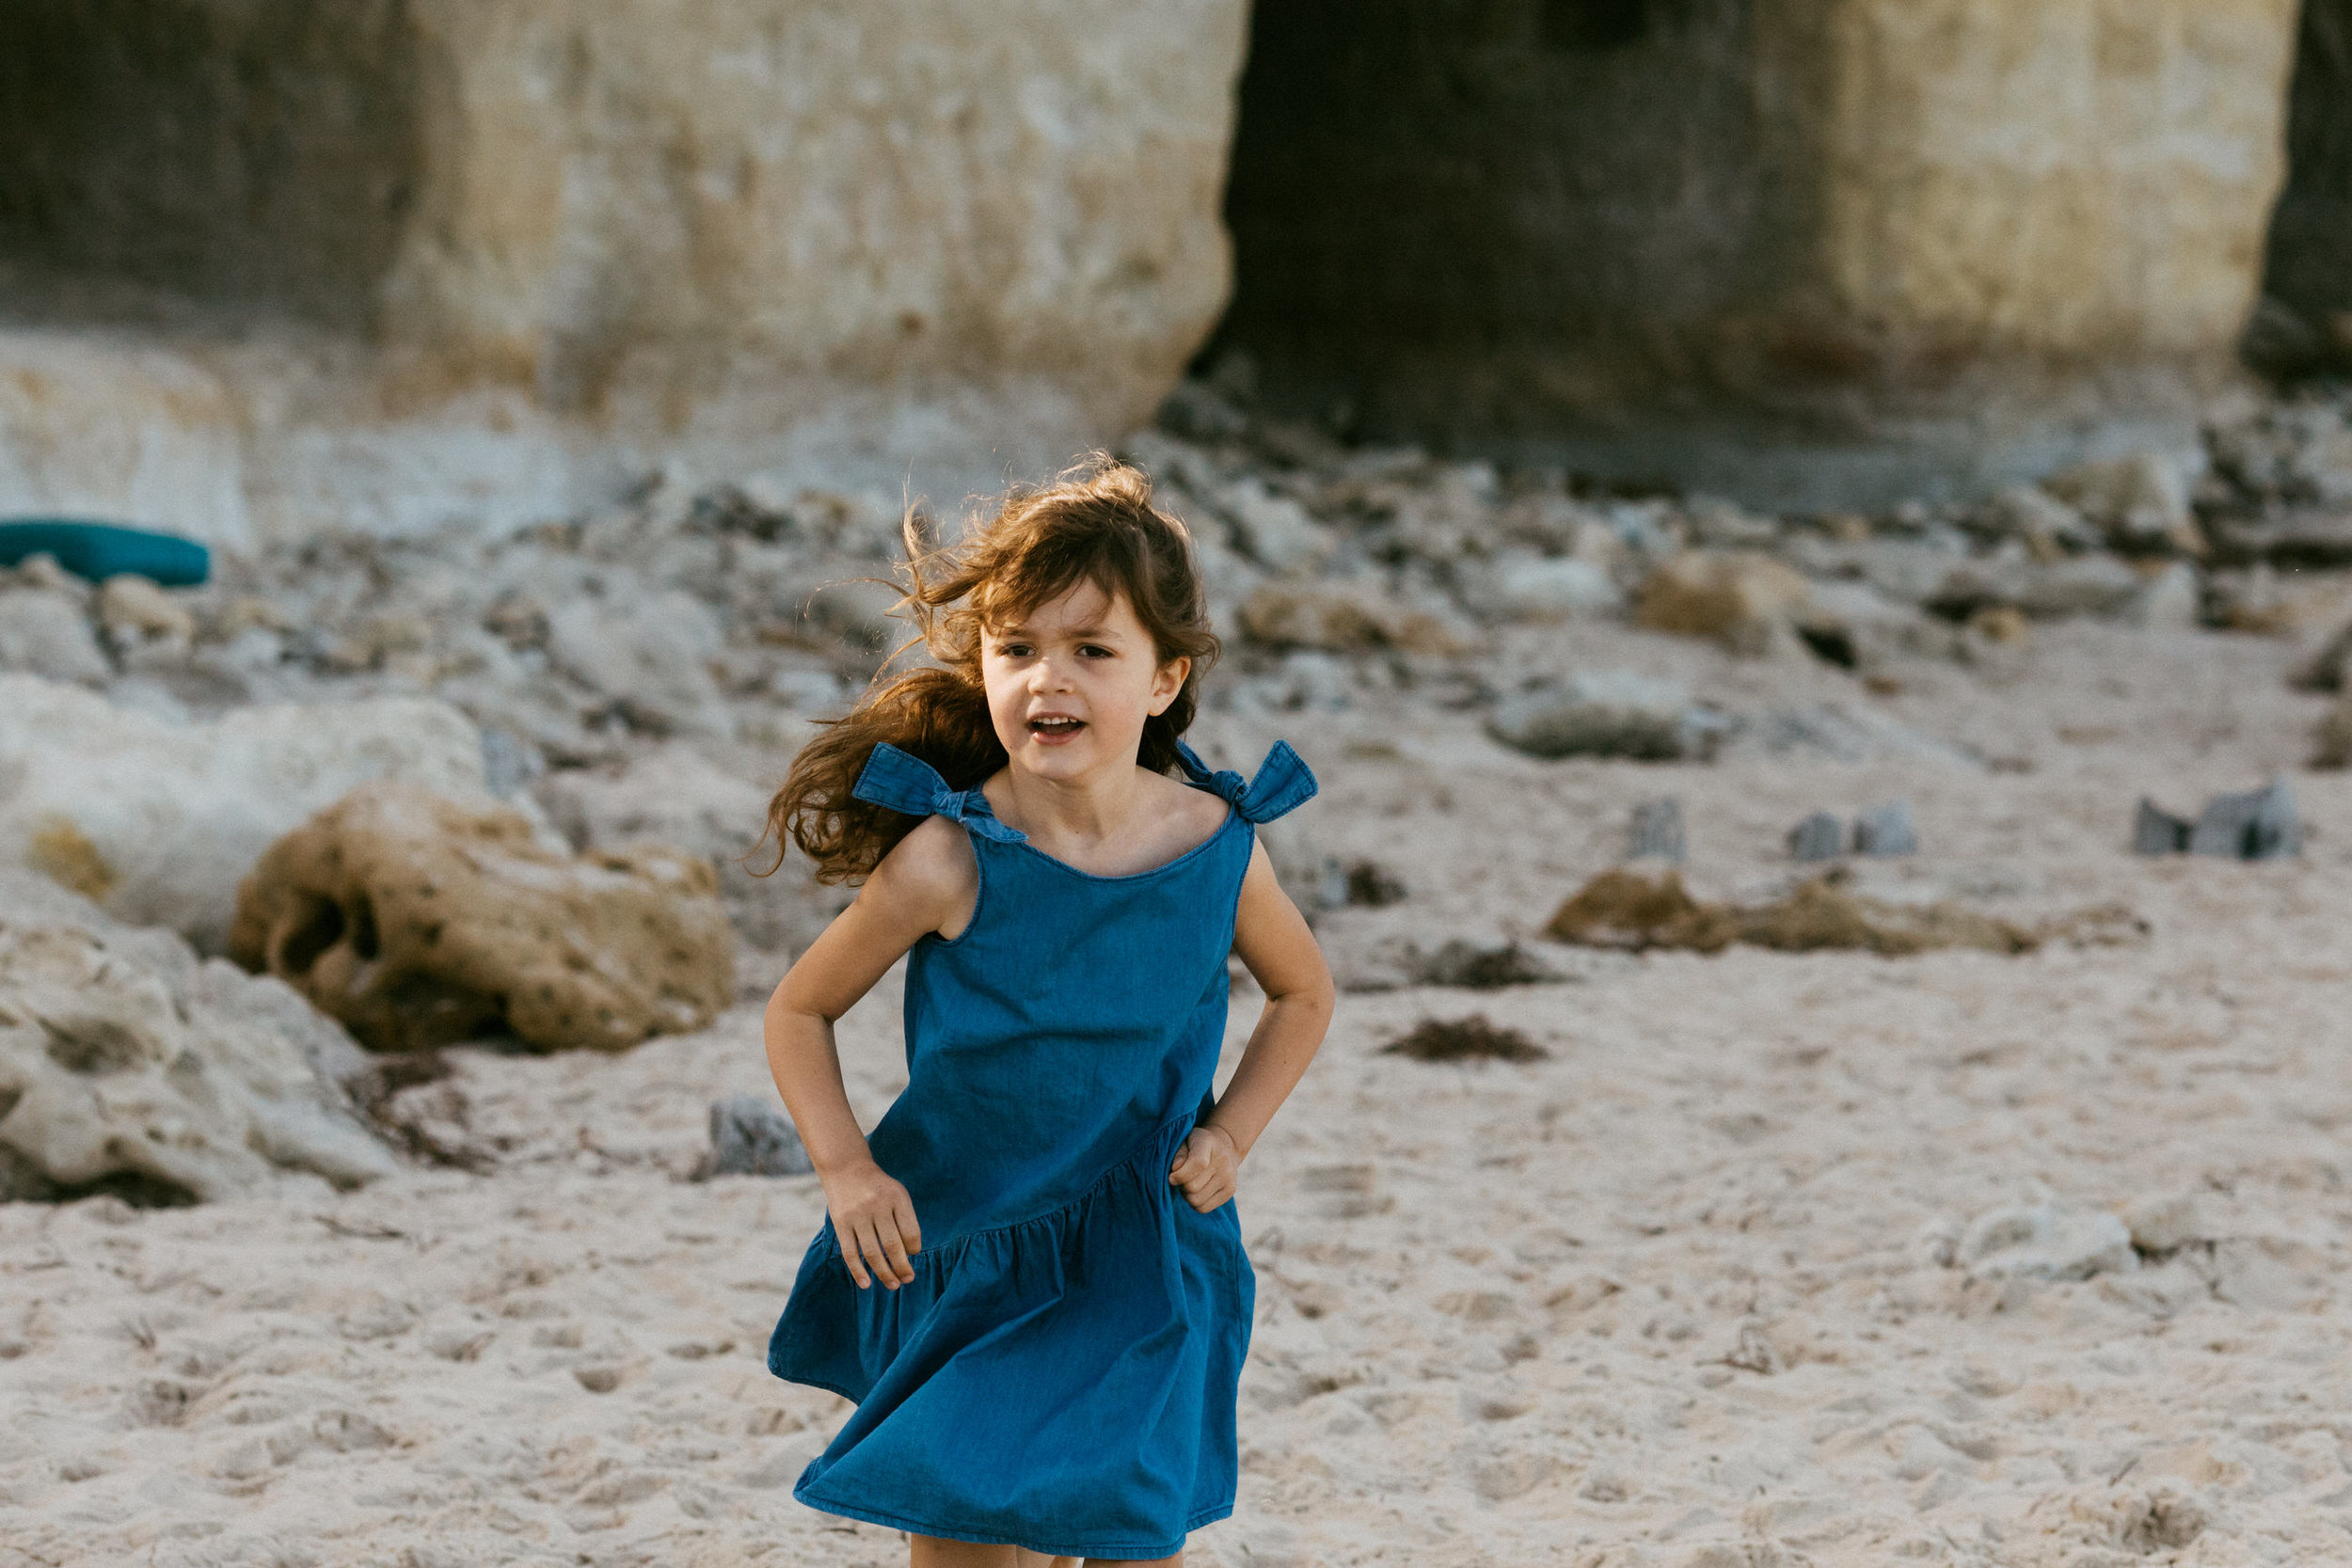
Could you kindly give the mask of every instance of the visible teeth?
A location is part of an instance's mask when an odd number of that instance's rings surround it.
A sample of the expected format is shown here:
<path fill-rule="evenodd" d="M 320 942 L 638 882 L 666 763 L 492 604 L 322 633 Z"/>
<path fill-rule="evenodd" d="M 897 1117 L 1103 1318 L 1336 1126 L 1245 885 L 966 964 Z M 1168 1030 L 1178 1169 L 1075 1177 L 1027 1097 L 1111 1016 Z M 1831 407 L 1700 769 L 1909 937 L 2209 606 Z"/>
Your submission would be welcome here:
<path fill-rule="evenodd" d="M 1059 731 L 1077 728 L 1082 721 L 1068 718 L 1046 718 L 1032 721 L 1032 728 Z"/>

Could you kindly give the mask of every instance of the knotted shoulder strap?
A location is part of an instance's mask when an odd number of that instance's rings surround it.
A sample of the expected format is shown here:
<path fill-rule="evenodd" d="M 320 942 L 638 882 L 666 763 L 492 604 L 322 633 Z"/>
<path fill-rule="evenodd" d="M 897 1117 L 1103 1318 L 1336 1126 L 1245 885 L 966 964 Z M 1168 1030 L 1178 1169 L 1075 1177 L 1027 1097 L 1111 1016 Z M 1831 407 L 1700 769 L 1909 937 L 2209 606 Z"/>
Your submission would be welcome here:
<path fill-rule="evenodd" d="M 855 798 L 912 816 L 940 816 L 961 824 L 980 835 L 1009 843 L 1025 842 L 1025 835 L 993 817 L 978 790 L 954 791 L 932 767 L 887 741 L 876 745 L 851 790 Z"/>
<path fill-rule="evenodd" d="M 1253 778 L 1246 783 L 1236 770 L 1210 770 L 1187 744 L 1178 741 L 1180 761 L 1191 781 L 1216 793 L 1233 804 L 1240 816 L 1254 824 L 1275 820 L 1304 803 L 1317 793 L 1319 786 L 1311 770 L 1287 741 L 1277 741 Z"/>

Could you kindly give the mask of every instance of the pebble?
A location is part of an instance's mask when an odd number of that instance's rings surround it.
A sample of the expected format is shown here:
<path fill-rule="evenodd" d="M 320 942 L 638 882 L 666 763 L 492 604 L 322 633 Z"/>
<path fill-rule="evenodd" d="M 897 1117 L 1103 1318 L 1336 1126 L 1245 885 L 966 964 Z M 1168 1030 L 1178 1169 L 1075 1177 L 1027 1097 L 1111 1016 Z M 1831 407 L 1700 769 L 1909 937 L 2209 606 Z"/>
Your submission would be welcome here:
<path fill-rule="evenodd" d="M 770 1103 L 755 1096 L 739 1094 L 714 1101 L 708 1113 L 712 1149 L 707 1168 L 707 1175 L 800 1176 L 813 1173 L 814 1166 L 789 1120 Z"/>

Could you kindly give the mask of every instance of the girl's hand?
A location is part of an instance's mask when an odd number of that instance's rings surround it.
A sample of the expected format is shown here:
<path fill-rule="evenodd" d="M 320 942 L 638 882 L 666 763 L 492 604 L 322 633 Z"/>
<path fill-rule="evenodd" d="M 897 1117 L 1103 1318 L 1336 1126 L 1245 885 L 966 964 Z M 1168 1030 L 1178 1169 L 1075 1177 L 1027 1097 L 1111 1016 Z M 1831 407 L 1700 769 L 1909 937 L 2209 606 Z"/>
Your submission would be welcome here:
<path fill-rule="evenodd" d="M 1198 1212 L 1208 1213 L 1232 1198 L 1236 1189 L 1237 1174 L 1242 1156 L 1233 1135 L 1214 1125 L 1198 1126 L 1190 1132 L 1172 1165 L 1169 1178 Z"/>
<path fill-rule="evenodd" d="M 919 1228 L 908 1191 L 869 1160 L 820 1177 L 842 1259 L 860 1290 L 868 1289 L 877 1275 L 887 1290 L 912 1282 L 915 1275 L 908 1259 L 921 1250 Z"/>

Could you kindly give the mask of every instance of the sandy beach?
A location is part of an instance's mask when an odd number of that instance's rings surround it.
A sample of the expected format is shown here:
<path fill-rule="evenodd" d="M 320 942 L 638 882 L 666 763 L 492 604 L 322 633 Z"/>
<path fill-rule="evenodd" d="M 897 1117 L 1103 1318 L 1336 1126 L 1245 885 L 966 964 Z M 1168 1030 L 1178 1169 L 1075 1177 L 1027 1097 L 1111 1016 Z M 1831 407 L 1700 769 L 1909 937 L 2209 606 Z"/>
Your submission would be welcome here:
<path fill-rule="evenodd" d="M 1246 766 L 1278 732 L 1299 744 L 1326 784 L 1301 820 L 1322 852 L 1376 861 L 1408 890 L 1402 904 L 1326 913 L 1319 929 L 1343 977 L 1396 936 L 1521 941 L 1563 978 L 1486 991 L 1423 987 L 1347 994 L 1318 1065 L 1245 1169 L 1240 1205 L 1259 1280 L 1236 1516 L 1194 1536 L 1192 1560 L 1215 1565 L 1619 1565 L 2324 1563 L 2352 1555 L 2345 1050 L 2352 780 L 2296 775 L 2311 842 L 2300 862 L 2263 865 L 2126 854 L 2130 808 L 2142 792 L 2181 808 L 2296 765 L 2317 701 L 2285 691 L 2280 641 L 2078 624 L 2050 627 L 2010 680 L 1922 666 L 1885 707 L 1998 766 L 1729 758 L 1708 768 L 1526 759 L 1492 744 L 1467 714 L 1393 724 L 1376 705 L 1206 721 L 1205 749 Z M 609 1057 L 463 1049 L 428 1112 L 480 1169 L 421 1168 L 348 1195 L 291 1176 L 264 1196 L 187 1209 L 135 1210 L 110 1196 L 0 1212 L 0 1564 L 883 1564 L 904 1560 L 895 1534 L 801 1509 L 788 1489 L 848 1407 L 767 1376 L 764 1341 L 822 1203 L 815 1179 L 691 1180 L 714 1096 L 766 1087 L 756 974 L 713 1028 Z M 1857 875 L 1884 897 L 1950 896 L 2025 923 L 2120 903 L 2146 934 L 2013 957 L 1600 953 L 1534 935 L 1560 898 L 1618 857 L 1630 807 L 1663 792 L 1684 803 L 1694 892 L 1760 896 L 1792 879 L 1779 834 L 1805 811 L 1911 799 L 1924 853 Z M 2086 1278 L 2047 1280 L 1943 1260 L 1979 1215 L 2039 1205 L 2122 1217 L 2137 1244 Z M 1613 652 L 1724 700 L 1853 690 L 1838 673 L 1613 630 Z M 1549 1053 L 1529 1063 L 1426 1064 L 1379 1053 L 1416 1022 L 1479 1013 Z M 842 1043 L 861 1116 L 878 1116 L 902 1080 L 893 982 L 844 1021 Z M 1255 1009 L 1238 983 L 1230 1062 Z"/>

